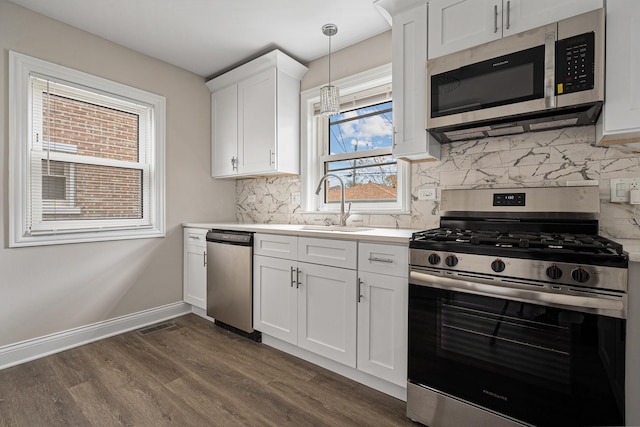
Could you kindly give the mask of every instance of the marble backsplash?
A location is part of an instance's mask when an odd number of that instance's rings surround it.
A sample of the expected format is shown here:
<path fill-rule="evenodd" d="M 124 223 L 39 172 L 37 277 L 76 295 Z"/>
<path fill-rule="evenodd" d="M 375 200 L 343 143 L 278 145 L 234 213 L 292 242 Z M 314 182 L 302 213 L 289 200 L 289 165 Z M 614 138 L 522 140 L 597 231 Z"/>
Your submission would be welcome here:
<path fill-rule="evenodd" d="M 441 189 L 454 188 L 563 186 L 569 181 L 597 180 L 599 184 L 601 205 L 600 224 L 601 233 L 612 237 L 625 238 L 640 238 L 640 223 L 634 205 L 609 203 L 611 178 L 640 177 L 640 143 L 599 147 L 594 145 L 595 131 L 594 126 L 587 126 L 449 144 L 442 147 L 442 159 L 438 161 L 412 163 L 411 214 L 395 215 L 352 215 L 348 221 L 348 225 L 361 225 L 383 227 L 425 229 L 437 227 L 439 220 L 439 201 L 418 201 L 418 189 L 436 187 L 439 198 Z M 301 213 L 301 207 L 290 203 L 291 193 L 301 191 L 301 179 L 297 176 L 236 180 L 236 221 L 246 223 L 270 223 L 321 224 L 326 217 L 336 220 L 336 215 Z M 250 202 L 250 195 L 255 196 L 255 202 Z"/>

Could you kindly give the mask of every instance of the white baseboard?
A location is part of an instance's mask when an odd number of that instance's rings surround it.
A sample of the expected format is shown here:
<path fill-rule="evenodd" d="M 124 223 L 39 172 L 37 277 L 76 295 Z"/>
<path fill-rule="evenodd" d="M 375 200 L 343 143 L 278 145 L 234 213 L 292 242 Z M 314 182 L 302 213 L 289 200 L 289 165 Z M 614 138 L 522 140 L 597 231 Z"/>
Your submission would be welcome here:
<path fill-rule="evenodd" d="M 300 358 L 314 364 L 384 393 L 406 402 L 407 389 L 358 370 L 326 358 L 271 336 L 263 334 L 262 339 L 263 344 L 267 345 Z"/>
<path fill-rule="evenodd" d="M 163 306 L 80 327 L 21 342 L 0 347 L 0 369 L 6 368 L 99 340 L 183 315 L 191 313 L 191 305 L 183 302 L 178 302 Z"/>

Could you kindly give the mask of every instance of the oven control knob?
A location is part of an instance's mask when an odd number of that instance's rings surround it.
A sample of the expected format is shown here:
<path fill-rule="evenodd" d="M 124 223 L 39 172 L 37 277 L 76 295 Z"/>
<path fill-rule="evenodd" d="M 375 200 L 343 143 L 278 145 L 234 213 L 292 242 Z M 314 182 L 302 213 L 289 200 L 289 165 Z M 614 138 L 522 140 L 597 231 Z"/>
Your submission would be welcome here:
<path fill-rule="evenodd" d="M 502 260 L 498 259 L 496 259 L 491 263 L 491 267 L 494 272 L 503 272 L 505 269 L 505 264 Z"/>
<path fill-rule="evenodd" d="M 546 269 L 546 274 L 549 278 L 554 279 L 558 279 L 562 277 L 562 270 L 555 264 L 552 265 Z"/>
<path fill-rule="evenodd" d="M 431 253 L 428 257 L 428 262 L 432 265 L 436 265 L 436 264 L 440 263 L 441 259 L 439 255 L 436 253 Z"/>
<path fill-rule="evenodd" d="M 589 280 L 590 279 L 590 275 L 584 268 L 580 267 L 574 269 L 571 274 L 573 279 L 574 280 L 578 282 L 583 283 Z"/>
<path fill-rule="evenodd" d="M 445 258 L 445 264 L 450 267 L 452 267 L 456 266 L 458 262 L 458 258 L 454 255 L 450 255 Z"/>

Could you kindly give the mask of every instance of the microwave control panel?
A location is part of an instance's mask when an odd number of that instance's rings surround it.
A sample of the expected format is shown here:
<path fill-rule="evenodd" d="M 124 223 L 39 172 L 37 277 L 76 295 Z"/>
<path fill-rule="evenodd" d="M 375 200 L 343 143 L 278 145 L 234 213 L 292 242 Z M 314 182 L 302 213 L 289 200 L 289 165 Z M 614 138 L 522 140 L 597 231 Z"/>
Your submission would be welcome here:
<path fill-rule="evenodd" d="M 570 93 L 594 89 L 595 73 L 595 34 L 590 32 L 562 40 L 556 41 L 556 95 L 560 95 Z"/>

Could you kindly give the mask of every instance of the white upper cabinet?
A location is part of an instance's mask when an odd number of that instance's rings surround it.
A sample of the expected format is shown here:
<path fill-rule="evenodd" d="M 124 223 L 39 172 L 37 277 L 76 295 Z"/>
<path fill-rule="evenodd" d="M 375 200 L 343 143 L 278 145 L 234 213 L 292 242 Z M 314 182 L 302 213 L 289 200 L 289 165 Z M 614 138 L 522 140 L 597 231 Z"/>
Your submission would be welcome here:
<path fill-rule="evenodd" d="M 213 176 L 230 176 L 236 174 L 237 167 L 235 161 L 238 155 L 238 124 L 237 101 L 237 83 L 217 91 L 212 94 L 212 140 L 213 140 L 211 153 L 212 159 L 212 168 Z"/>
<path fill-rule="evenodd" d="M 398 0 L 377 0 L 375 4 L 388 12 L 392 17 L 392 77 L 394 137 L 392 153 L 397 158 L 409 160 L 440 159 L 440 144 L 432 138 L 425 129 L 425 101 L 426 85 L 425 79 L 427 52 L 427 6 L 426 1 L 419 1 L 412 5 Z"/>
<path fill-rule="evenodd" d="M 502 37 L 502 25 L 497 21 L 502 15 L 502 2 L 493 0 L 434 0 L 429 3 L 429 17 L 428 24 L 429 32 L 428 57 L 432 58 L 491 41 Z"/>
<path fill-rule="evenodd" d="M 299 174 L 299 164 L 300 82 L 307 68 L 278 50 L 275 50 L 211 80 L 207 84 L 212 93 L 212 177 L 223 178 L 247 176 L 265 176 L 279 174 Z"/>
<path fill-rule="evenodd" d="M 607 0 L 607 18 L 606 52 L 607 58 L 605 78 L 606 87 L 604 108 L 596 126 L 597 142 L 605 144 L 614 143 L 640 142 L 640 50 L 637 44 L 640 39 L 640 0 Z"/>
<path fill-rule="evenodd" d="M 429 38 L 428 53 L 429 59 L 471 47 L 557 21 L 603 7 L 603 0 L 432 0 L 429 4 Z"/>

